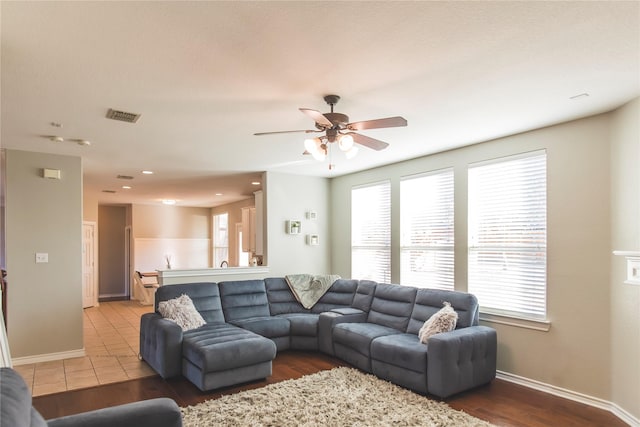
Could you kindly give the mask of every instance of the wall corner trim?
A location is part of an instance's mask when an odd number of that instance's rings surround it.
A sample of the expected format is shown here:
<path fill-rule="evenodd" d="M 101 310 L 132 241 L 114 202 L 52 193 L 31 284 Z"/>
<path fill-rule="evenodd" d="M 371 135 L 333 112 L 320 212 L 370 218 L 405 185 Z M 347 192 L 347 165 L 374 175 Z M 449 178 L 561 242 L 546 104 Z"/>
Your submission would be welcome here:
<path fill-rule="evenodd" d="M 549 394 L 577 402 L 608 411 L 626 423 L 633 427 L 640 427 L 640 420 L 627 411 L 615 403 L 581 393 L 531 379 L 506 372 L 498 370 L 496 378 Z"/>

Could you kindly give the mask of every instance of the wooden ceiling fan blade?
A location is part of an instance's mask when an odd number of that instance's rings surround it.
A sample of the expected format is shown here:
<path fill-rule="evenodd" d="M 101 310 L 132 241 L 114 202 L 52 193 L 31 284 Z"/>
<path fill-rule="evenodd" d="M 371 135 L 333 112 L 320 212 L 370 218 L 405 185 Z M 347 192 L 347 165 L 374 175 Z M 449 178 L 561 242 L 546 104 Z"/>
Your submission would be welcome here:
<path fill-rule="evenodd" d="M 269 135 L 274 134 L 295 133 L 311 133 L 322 132 L 318 130 L 290 130 L 288 131 L 282 131 L 262 132 L 254 133 L 255 136 Z"/>
<path fill-rule="evenodd" d="M 300 111 L 314 120 L 318 124 L 322 126 L 330 128 L 333 127 L 333 123 L 326 117 L 323 114 L 316 110 L 304 108 L 299 108 Z"/>
<path fill-rule="evenodd" d="M 346 128 L 350 130 L 361 130 L 383 128 L 396 127 L 400 127 L 407 126 L 407 120 L 399 116 L 392 117 L 372 120 L 356 122 L 347 124 Z"/>
<path fill-rule="evenodd" d="M 347 134 L 352 136 L 355 142 L 366 147 L 379 151 L 386 148 L 390 145 L 383 141 L 376 139 L 360 134 L 353 132 L 348 132 Z"/>

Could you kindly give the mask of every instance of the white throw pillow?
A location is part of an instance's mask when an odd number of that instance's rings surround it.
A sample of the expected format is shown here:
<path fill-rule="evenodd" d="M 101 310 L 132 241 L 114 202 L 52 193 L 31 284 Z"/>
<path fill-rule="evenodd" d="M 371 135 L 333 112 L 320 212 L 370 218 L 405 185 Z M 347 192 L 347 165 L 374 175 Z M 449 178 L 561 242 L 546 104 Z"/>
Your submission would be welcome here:
<path fill-rule="evenodd" d="M 427 343 L 428 339 L 432 336 L 439 333 L 451 331 L 455 329 L 458 317 L 458 315 L 448 302 L 444 302 L 444 307 L 428 319 L 420 329 L 418 335 L 421 343 Z"/>
<path fill-rule="evenodd" d="M 160 302 L 158 305 L 158 310 L 162 317 L 176 323 L 185 331 L 197 328 L 207 324 L 195 307 L 192 301 L 188 295 L 184 294 L 179 297 L 169 300 Z"/>

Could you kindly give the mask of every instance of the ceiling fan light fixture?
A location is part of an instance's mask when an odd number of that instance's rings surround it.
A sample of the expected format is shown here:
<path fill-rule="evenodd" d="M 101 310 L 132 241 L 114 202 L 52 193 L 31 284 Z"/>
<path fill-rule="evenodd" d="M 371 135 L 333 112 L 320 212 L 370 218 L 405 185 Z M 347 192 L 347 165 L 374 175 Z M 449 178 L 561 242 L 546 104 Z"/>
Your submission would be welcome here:
<path fill-rule="evenodd" d="M 326 154 L 326 146 L 320 138 L 311 138 L 305 140 L 304 143 L 305 148 L 314 158 L 319 161 L 324 161 Z"/>
<path fill-rule="evenodd" d="M 304 146 L 307 151 L 312 154 L 316 151 L 317 151 L 317 144 L 318 138 L 309 138 L 304 140 Z"/>
<path fill-rule="evenodd" d="M 353 159 L 357 154 L 359 150 L 360 149 L 356 146 L 352 146 L 348 151 L 345 151 L 345 155 L 347 159 Z"/>
<path fill-rule="evenodd" d="M 338 145 L 341 151 L 346 152 L 348 152 L 353 148 L 354 144 L 354 140 L 352 136 L 348 134 L 344 135 L 342 135 L 338 136 Z"/>
<path fill-rule="evenodd" d="M 321 162 L 325 160 L 326 156 L 326 146 L 323 147 L 321 146 L 325 144 L 321 144 L 320 143 L 321 147 L 311 153 L 315 160 L 321 161 Z"/>

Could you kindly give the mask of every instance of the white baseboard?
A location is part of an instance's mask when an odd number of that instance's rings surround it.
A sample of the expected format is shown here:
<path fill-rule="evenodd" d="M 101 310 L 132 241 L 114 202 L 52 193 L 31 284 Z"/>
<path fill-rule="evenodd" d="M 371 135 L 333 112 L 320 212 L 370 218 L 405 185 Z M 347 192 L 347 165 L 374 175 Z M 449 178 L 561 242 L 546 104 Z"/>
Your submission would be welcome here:
<path fill-rule="evenodd" d="M 84 348 L 80 349 L 62 352 L 43 354 L 31 356 L 12 358 L 12 362 L 13 366 L 45 362 L 58 360 L 70 358 L 83 357 L 86 355 Z"/>
<path fill-rule="evenodd" d="M 628 424 L 632 427 L 640 427 L 640 419 L 634 416 L 627 411 L 616 404 L 605 400 L 545 383 L 506 372 L 501 371 L 497 371 L 496 378 L 550 394 L 608 411 L 617 417 Z"/>

